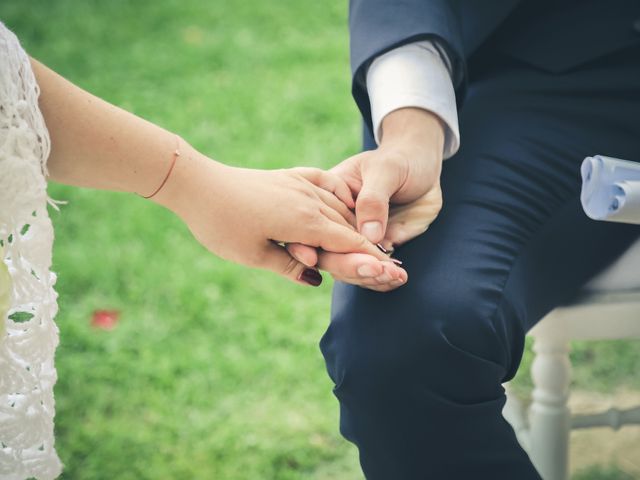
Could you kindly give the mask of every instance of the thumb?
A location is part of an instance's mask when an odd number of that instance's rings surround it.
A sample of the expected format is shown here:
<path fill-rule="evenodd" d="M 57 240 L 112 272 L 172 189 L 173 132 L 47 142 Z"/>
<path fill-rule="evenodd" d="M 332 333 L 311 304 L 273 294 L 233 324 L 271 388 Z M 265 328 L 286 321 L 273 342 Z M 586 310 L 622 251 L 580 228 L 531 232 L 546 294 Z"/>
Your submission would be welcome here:
<path fill-rule="evenodd" d="M 270 242 L 265 249 L 260 266 L 264 268 L 272 271 L 294 282 L 316 287 L 322 283 L 322 277 L 318 271 L 314 268 L 310 268 L 298 261 L 289 254 L 286 249 Z"/>
<path fill-rule="evenodd" d="M 362 186 L 356 201 L 356 216 L 358 229 L 363 236 L 373 243 L 378 243 L 384 239 L 389 213 L 389 202 L 390 198 L 395 192 L 397 188 L 397 183 L 393 177 L 381 169 L 374 168 L 362 173 Z"/>

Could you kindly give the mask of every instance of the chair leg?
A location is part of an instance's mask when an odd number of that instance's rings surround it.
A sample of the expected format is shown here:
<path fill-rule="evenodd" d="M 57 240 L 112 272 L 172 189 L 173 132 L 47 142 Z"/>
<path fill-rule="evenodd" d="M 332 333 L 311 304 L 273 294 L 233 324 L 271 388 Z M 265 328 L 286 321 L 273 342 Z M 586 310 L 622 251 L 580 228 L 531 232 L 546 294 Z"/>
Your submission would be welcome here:
<path fill-rule="evenodd" d="M 535 355 L 531 372 L 534 386 L 532 403 L 529 410 L 530 432 L 530 457 L 544 480 L 566 480 L 568 476 L 568 466 L 570 419 L 570 412 L 567 405 L 571 372 L 569 356 L 569 343 L 563 335 L 550 331 L 541 333 L 535 337 L 533 347 Z"/>
<path fill-rule="evenodd" d="M 521 446 L 527 453 L 530 450 L 529 429 L 527 413 L 521 401 L 510 391 L 509 384 L 505 383 L 503 386 L 505 390 L 506 399 L 502 414 L 512 427 Z"/>

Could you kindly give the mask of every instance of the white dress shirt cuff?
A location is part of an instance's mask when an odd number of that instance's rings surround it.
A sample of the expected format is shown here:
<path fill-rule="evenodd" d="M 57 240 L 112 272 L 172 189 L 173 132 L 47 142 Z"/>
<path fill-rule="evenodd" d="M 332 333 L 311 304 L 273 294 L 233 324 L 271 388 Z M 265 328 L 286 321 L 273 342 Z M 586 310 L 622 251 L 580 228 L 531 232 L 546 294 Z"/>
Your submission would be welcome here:
<path fill-rule="evenodd" d="M 395 110 L 407 107 L 416 107 L 430 111 L 438 116 L 445 124 L 445 139 L 443 155 L 445 159 L 455 154 L 459 148 L 460 140 L 455 94 L 449 69 L 443 58 L 444 53 L 431 41 L 421 41 L 405 45 L 387 52 L 374 60 L 367 71 L 367 86 L 371 106 L 373 130 L 376 141 L 379 145 L 382 135 L 381 125 L 384 117 Z"/>

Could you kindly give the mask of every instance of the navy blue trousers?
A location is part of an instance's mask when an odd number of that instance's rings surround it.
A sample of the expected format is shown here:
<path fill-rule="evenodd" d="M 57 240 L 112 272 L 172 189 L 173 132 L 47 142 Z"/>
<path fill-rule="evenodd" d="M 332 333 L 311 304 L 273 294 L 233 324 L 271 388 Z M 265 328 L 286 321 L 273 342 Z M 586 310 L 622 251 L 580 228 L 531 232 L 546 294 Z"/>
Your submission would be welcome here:
<path fill-rule="evenodd" d="M 639 227 L 591 221 L 581 210 L 579 165 L 585 156 L 599 154 L 640 161 L 640 51 L 636 48 L 594 61 L 570 72 L 551 74 L 508 59 L 493 59 L 493 64 L 472 78 L 460 117 L 462 149 L 444 164 L 442 175 L 444 206 L 439 216 L 425 233 L 396 251 L 410 275 L 408 284 L 390 293 L 378 293 L 345 284 L 335 285 L 330 325 L 320 344 L 340 407 L 340 432 L 359 447 L 361 466 L 369 480 L 438 479 L 540 479 L 501 413 L 506 398 L 501 384 L 514 376 L 522 356 L 525 333 L 551 309 L 571 299 L 588 280 L 612 262 L 640 235 Z"/>

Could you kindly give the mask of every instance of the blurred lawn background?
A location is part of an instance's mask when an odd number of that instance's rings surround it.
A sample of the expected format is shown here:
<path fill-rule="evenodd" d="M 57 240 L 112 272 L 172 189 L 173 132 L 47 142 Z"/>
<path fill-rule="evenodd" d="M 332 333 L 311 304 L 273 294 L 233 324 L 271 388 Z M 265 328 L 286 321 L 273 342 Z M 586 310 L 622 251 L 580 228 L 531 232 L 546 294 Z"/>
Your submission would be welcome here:
<path fill-rule="evenodd" d="M 337 404 L 317 344 L 328 322 L 331 281 L 316 290 L 294 285 L 269 274 L 222 262 L 205 252 L 172 214 L 132 195 L 88 191 L 51 184 L 50 196 L 70 202 L 59 213 L 51 211 L 56 230 L 54 268 L 59 274 L 61 345 L 57 354 L 57 448 L 66 466 L 62 479 L 361 479 L 355 448 L 339 437 Z M 349 95 L 347 0 L 254 2 L 250 1 L 156 0 L 150 3 L 128 0 L 2 0 L 0 18 L 18 35 L 28 52 L 85 89 L 183 136 L 201 151 L 226 163 L 261 168 L 277 168 L 298 165 L 329 167 L 359 150 L 359 117 Z M 606 392 L 616 388 L 639 389 L 638 342 L 594 342 L 574 347 L 576 388 Z M 92 311 L 104 308 L 121 310 L 123 316 L 115 331 L 97 331 L 89 325 Z M 604 463 L 579 472 L 575 479 L 632 479 L 615 465 Z M 530 387 L 526 370 L 532 357 L 528 350 L 515 387 L 523 395 Z"/>

